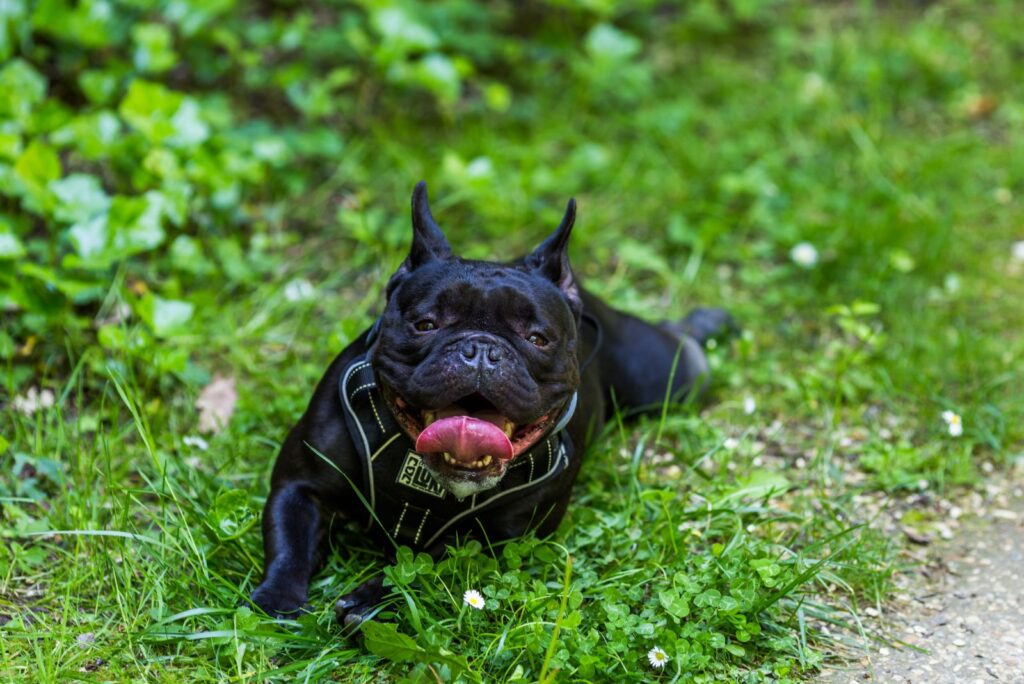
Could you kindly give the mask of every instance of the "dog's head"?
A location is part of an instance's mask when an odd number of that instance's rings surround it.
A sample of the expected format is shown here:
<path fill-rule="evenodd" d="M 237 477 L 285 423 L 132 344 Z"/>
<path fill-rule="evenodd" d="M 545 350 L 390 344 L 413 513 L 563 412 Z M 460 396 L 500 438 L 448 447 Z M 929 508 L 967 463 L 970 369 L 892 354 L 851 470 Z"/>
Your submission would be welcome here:
<path fill-rule="evenodd" d="M 370 353 L 382 391 L 399 424 L 416 443 L 416 448 L 440 483 L 460 498 L 491 488 L 499 483 L 511 461 L 545 436 L 564 413 L 578 385 L 577 332 L 583 303 L 568 262 L 567 247 L 575 216 L 575 203 L 571 199 L 559 228 L 532 253 L 510 262 L 472 261 L 455 256 L 430 211 L 425 183 L 418 183 L 412 197 L 413 240 L 409 254 L 387 285 L 387 303 Z"/>

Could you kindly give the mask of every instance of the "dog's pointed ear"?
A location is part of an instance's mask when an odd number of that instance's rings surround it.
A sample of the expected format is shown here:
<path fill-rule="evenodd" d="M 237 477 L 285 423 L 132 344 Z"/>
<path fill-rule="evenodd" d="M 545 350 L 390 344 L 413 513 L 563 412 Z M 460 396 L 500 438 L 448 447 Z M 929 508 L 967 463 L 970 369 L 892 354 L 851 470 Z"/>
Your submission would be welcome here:
<path fill-rule="evenodd" d="M 389 298 L 393 289 L 404 276 L 418 267 L 433 260 L 449 258 L 452 254 L 450 246 L 443 232 L 434 219 L 430 210 L 426 182 L 421 180 L 413 190 L 411 207 L 412 229 L 412 241 L 409 254 L 391 278 L 387 287 L 387 294 Z"/>
<path fill-rule="evenodd" d="M 412 216 L 413 238 L 409 255 L 407 259 L 410 270 L 433 259 L 451 257 L 451 249 L 442 231 L 432 216 L 429 206 L 426 182 L 421 180 L 415 187 L 412 196 Z"/>
<path fill-rule="evenodd" d="M 570 266 L 568 254 L 568 245 L 576 215 L 576 203 L 574 199 L 569 199 L 564 217 L 555 232 L 525 258 L 524 262 L 528 267 L 552 281 L 566 296 L 573 313 L 578 319 L 582 311 L 582 302 L 579 289 Z"/>

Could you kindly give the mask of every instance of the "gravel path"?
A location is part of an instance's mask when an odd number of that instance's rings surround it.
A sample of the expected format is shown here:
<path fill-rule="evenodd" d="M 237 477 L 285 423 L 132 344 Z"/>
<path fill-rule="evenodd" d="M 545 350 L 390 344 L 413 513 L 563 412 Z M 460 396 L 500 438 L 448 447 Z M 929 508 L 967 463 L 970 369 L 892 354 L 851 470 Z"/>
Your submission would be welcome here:
<path fill-rule="evenodd" d="M 1024 684 L 1024 499 L 1019 485 L 1008 485 L 1001 500 L 1005 507 L 985 507 L 978 518 L 964 522 L 954 539 L 928 548 L 932 560 L 883 622 L 882 633 L 895 644 L 891 646 L 875 646 L 858 662 L 848 664 L 846 669 L 825 672 L 819 681 L 834 684 L 877 682 L 904 684 L 965 684 L 1000 682 Z"/>

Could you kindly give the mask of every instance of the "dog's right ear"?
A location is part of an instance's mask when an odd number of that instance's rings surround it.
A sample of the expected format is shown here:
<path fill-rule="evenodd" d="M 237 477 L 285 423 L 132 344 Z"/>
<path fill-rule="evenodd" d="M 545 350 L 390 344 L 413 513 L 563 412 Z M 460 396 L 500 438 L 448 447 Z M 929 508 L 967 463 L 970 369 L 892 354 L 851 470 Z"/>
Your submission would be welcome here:
<path fill-rule="evenodd" d="M 389 281 L 387 288 L 387 296 L 390 297 L 392 291 L 404 275 L 424 264 L 437 259 L 451 258 L 452 252 L 446 238 L 434 219 L 429 207 L 426 183 L 421 180 L 414 188 L 412 196 L 412 220 L 413 236 L 409 254 Z"/>

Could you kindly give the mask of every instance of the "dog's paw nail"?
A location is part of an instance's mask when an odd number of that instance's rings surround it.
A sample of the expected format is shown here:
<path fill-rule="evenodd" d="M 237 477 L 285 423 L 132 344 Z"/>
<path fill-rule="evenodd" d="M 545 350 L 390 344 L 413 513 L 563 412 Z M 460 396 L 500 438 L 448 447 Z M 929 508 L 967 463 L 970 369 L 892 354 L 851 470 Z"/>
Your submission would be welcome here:
<path fill-rule="evenodd" d="M 338 600 L 335 605 L 335 610 L 339 615 L 346 613 L 353 608 L 358 605 L 358 601 L 352 597 L 346 596 Z"/>
<path fill-rule="evenodd" d="M 366 619 L 366 615 L 360 612 L 353 612 L 345 615 L 343 621 L 345 628 L 353 630 L 357 629 Z"/>

